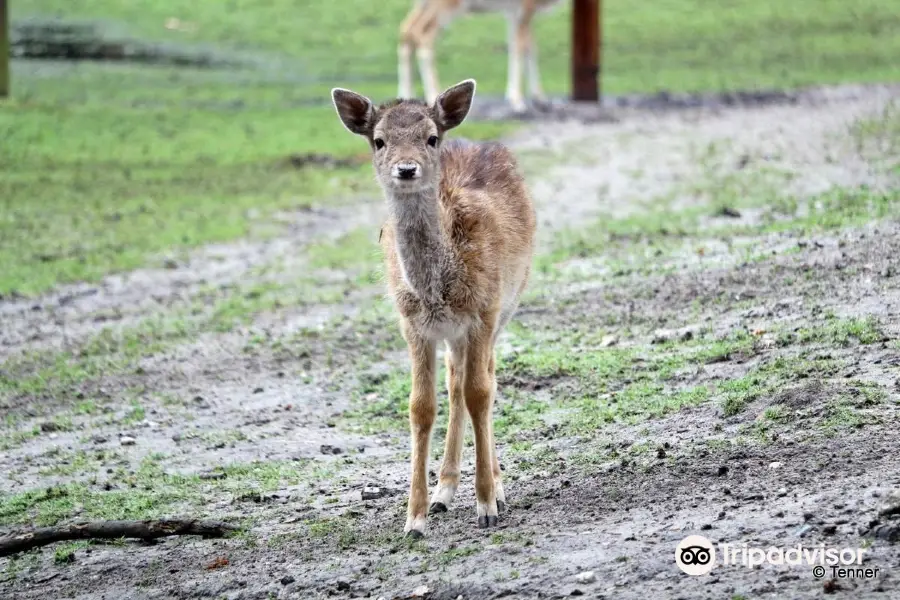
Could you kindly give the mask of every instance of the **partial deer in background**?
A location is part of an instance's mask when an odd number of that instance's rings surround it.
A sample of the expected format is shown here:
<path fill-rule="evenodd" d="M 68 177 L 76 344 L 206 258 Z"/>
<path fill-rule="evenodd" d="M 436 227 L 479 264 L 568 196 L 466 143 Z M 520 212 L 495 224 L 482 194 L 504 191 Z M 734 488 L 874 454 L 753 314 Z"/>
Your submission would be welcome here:
<path fill-rule="evenodd" d="M 467 13 L 505 12 L 508 19 L 508 57 L 506 99 L 515 111 L 521 112 L 527 109 L 522 89 L 522 72 L 524 64 L 527 73 L 530 97 L 541 102 L 545 98 L 540 79 L 536 45 L 532 30 L 532 20 L 536 13 L 558 4 L 561 0 L 415 0 L 415 4 L 400 27 L 400 42 L 398 50 L 399 74 L 399 98 L 414 98 L 412 56 L 415 49 L 427 103 L 433 103 L 436 99 L 440 88 L 434 62 L 434 45 L 439 32 L 457 16 Z"/>

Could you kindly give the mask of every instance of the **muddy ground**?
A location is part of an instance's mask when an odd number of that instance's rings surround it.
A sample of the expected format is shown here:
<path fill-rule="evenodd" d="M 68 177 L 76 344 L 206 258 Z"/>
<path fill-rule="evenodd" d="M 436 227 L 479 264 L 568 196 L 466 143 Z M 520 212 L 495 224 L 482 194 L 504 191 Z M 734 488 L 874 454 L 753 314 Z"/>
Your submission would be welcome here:
<path fill-rule="evenodd" d="M 6 424 L 0 455 L 3 522 L 44 524 L 88 518 L 187 515 L 234 520 L 248 531 L 227 540 L 171 539 L 151 545 L 131 542 L 63 545 L 0 560 L 0 598 L 142 599 L 147 598 L 493 598 L 812 598 L 831 593 L 849 598 L 900 597 L 899 499 L 900 355 L 900 222 L 896 217 L 900 142 L 889 135 L 900 87 L 855 85 L 744 106 L 612 106 L 591 123 L 538 119 L 506 141 L 519 154 L 538 208 L 541 242 L 530 292 L 499 346 L 498 446 L 510 508 L 494 531 L 475 528 L 472 437 L 467 433 L 462 486 L 450 512 L 430 517 L 424 541 L 403 539 L 409 449 L 403 412 L 408 365 L 392 311 L 377 280 L 376 239 L 384 210 L 373 182 L 358 201 L 277 216 L 286 226 L 282 236 L 205 248 L 164 267 L 111 276 L 99 284 L 71 286 L 40 298 L 0 300 L 0 353 L 7 382 L 0 405 Z M 810 566 L 719 566 L 705 577 L 685 576 L 673 562 L 676 544 L 690 533 L 741 546 L 868 548 L 865 566 L 879 569 L 872 579 L 815 578 Z M 439 467 L 446 399 L 444 389 L 430 468 Z M 352 237 L 362 250 L 347 258 L 339 250 Z M 376 498 L 362 500 L 363 487 L 377 488 Z"/>

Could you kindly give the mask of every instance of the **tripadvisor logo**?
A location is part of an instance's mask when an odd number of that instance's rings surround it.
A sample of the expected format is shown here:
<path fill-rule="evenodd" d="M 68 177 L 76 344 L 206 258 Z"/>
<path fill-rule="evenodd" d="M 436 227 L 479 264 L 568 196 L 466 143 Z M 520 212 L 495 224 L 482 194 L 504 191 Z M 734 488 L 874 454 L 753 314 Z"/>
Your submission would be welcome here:
<path fill-rule="evenodd" d="M 866 569 L 861 567 L 867 548 L 830 548 L 821 543 L 817 546 L 805 547 L 801 544 L 786 549 L 773 546 L 766 548 L 724 543 L 719 544 L 718 551 L 709 539 L 698 535 L 690 535 L 679 542 L 675 550 L 675 560 L 678 567 L 685 573 L 692 576 L 698 576 L 710 573 L 719 561 L 722 565 L 739 565 L 752 569 L 765 564 L 775 565 L 812 566 L 814 577 L 819 578 L 825 577 L 826 567 L 830 567 L 835 573 L 834 577 L 843 577 L 845 572 L 850 573 L 852 577 L 877 577 L 877 569 Z M 853 566 L 857 568 L 845 568 Z"/>
<path fill-rule="evenodd" d="M 683 572 L 689 575 L 696 576 L 708 574 L 714 568 L 716 560 L 715 549 L 711 541 L 702 536 L 692 535 L 683 539 L 676 547 L 675 556 L 676 563 Z"/>

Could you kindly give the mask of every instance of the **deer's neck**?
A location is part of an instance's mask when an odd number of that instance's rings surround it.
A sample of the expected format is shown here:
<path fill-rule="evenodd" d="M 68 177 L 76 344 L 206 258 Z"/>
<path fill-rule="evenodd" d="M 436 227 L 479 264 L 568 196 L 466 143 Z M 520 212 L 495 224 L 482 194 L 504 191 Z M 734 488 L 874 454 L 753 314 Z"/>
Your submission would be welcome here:
<path fill-rule="evenodd" d="M 452 264 L 448 241 L 441 225 L 440 212 L 436 189 L 429 189 L 412 194 L 391 193 L 388 197 L 396 234 L 396 247 L 403 276 L 406 282 L 421 300 L 428 303 L 441 304 L 445 295 L 447 275 Z"/>

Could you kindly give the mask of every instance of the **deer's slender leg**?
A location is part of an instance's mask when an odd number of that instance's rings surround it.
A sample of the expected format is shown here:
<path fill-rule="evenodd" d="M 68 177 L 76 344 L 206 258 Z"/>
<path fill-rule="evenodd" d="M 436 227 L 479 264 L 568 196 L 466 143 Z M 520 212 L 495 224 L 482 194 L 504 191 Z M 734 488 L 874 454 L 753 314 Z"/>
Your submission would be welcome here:
<path fill-rule="evenodd" d="M 496 448 L 496 443 L 493 431 L 493 418 L 489 420 L 491 427 L 491 435 L 492 472 L 494 483 L 498 514 L 506 511 L 506 500 L 502 480 L 502 473 Z M 497 394 L 497 384 L 496 380 L 494 352 L 492 346 L 489 367 L 490 378 L 492 382 L 492 408 Z"/>
<path fill-rule="evenodd" d="M 440 92 L 440 88 L 434 60 L 434 45 L 441 26 L 441 9 L 437 3 L 430 3 L 425 6 L 420 22 L 421 26 L 416 51 L 420 74 L 422 80 L 426 102 L 433 103 L 437 98 Z"/>
<path fill-rule="evenodd" d="M 495 383 L 491 368 L 494 332 L 498 316 L 496 311 L 488 311 L 481 315 L 482 326 L 473 330 L 470 334 L 465 360 L 464 380 L 464 392 L 467 409 L 472 420 L 475 440 L 475 481 L 476 505 L 479 527 L 489 527 L 497 524 L 498 508 L 494 469 L 496 462 L 493 435 L 492 417 Z"/>
<path fill-rule="evenodd" d="M 428 505 L 427 466 L 431 434 L 436 412 L 436 385 L 435 378 L 436 356 L 436 342 L 423 339 L 412 332 L 407 331 L 406 334 L 412 366 L 412 383 L 409 404 L 409 414 L 411 438 L 411 480 L 406 524 L 405 530 L 409 536 L 420 537 L 424 535 Z"/>
<path fill-rule="evenodd" d="M 521 14 L 511 13 L 508 18 L 508 37 L 507 41 L 508 49 L 507 83 L 506 94 L 506 99 L 515 112 L 523 112 L 526 108 L 522 90 L 522 53 L 523 48 L 521 43 L 519 22 Z"/>
<path fill-rule="evenodd" d="M 413 42 L 404 40 L 398 45 L 398 98 L 414 98 L 413 85 L 412 53 L 414 48 Z"/>
<path fill-rule="evenodd" d="M 467 415 L 464 397 L 463 378 L 465 363 L 465 343 L 447 343 L 446 363 L 449 404 L 449 418 L 443 459 L 439 474 L 439 482 L 432 495 L 430 513 L 445 512 L 451 504 L 459 485 L 461 452 Z"/>
<path fill-rule="evenodd" d="M 546 101 L 546 97 L 542 87 L 541 79 L 539 70 L 538 51 L 537 45 L 531 25 L 529 24 L 525 30 L 526 42 L 525 46 L 526 48 L 526 66 L 528 78 L 529 92 L 532 98 L 539 101 Z"/>
<path fill-rule="evenodd" d="M 419 0 L 407 15 L 400 27 L 400 42 L 398 46 L 398 98 L 414 98 L 414 92 L 412 56 L 422 32 L 424 18 L 426 17 L 426 0 Z"/>

